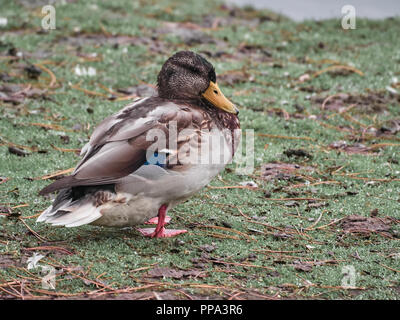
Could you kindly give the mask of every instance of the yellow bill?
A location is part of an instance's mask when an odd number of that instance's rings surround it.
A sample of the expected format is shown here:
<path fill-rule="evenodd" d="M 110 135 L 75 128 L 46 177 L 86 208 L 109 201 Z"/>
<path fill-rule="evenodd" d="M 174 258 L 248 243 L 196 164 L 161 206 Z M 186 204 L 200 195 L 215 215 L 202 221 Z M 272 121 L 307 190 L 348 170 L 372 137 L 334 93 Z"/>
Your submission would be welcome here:
<path fill-rule="evenodd" d="M 227 112 L 235 114 L 238 114 L 239 112 L 235 105 L 226 98 L 219 88 L 217 84 L 211 81 L 210 82 L 209 86 L 207 89 L 202 95 L 207 100 L 216 107 L 221 109 Z"/>

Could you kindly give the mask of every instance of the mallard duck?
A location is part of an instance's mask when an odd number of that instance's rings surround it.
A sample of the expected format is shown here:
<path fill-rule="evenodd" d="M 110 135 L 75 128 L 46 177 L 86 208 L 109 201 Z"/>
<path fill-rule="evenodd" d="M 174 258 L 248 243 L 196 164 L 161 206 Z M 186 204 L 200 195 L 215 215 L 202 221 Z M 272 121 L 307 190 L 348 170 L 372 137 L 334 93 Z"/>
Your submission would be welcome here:
<path fill-rule="evenodd" d="M 238 110 L 223 94 L 217 85 L 215 69 L 205 58 L 191 51 L 181 51 L 170 57 L 163 65 L 157 79 L 158 94 L 152 97 L 140 98 L 104 120 L 94 131 L 88 143 L 81 150 L 81 159 L 71 175 L 62 178 L 42 189 L 39 194 L 43 195 L 59 191 L 51 206 L 38 217 L 37 221 L 60 226 L 73 227 L 89 224 L 101 226 L 120 227 L 135 226 L 146 222 L 156 224 L 156 228 L 147 228 L 137 229 L 146 237 L 170 237 L 186 232 L 186 230 L 169 230 L 164 228 L 168 220 L 167 211 L 196 193 L 210 182 L 230 161 L 237 147 L 240 137 Z M 188 161 L 187 154 L 202 149 L 201 159 L 206 161 Z M 167 141 L 162 147 L 161 140 Z M 212 140 L 211 144 L 204 142 Z"/>

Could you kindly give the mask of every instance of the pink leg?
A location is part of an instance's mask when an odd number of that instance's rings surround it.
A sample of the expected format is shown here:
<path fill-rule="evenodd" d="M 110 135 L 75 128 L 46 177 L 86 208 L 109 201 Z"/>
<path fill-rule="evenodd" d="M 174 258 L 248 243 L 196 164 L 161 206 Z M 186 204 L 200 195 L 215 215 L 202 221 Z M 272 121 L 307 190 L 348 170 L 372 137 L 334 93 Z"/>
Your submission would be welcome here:
<path fill-rule="evenodd" d="M 153 217 L 155 218 L 152 218 L 144 223 L 145 224 L 153 224 L 157 225 L 158 223 L 158 217 Z M 165 224 L 169 223 L 171 221 L 171 217 L 170 216 L 166 216 L 165 219 Z"/>
<path fill-rule="evenodd" d="M 164 228 L 164 227 L 166 223 L 166 215 L 167 207 L 166 205 L 162 205 L 159 209 L 158 214 L 157 226 L 154 228 L 136 229 L 140 232 L 145 236 L 153 238 L 173 237 L 174 236 L 187 232 L 187 230 L 169 230 Z"/>

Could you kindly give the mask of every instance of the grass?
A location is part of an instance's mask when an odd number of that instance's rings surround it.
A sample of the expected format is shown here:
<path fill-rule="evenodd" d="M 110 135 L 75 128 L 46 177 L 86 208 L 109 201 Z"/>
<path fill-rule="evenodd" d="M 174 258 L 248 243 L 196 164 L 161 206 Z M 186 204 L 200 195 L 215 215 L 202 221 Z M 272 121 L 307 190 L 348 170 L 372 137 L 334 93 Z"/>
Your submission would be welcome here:
<path fill-rule="evenodd" d="M 400 18 L 375 21 L 357 19 L 357 30 L 342 30 L 339 20 L 294 22 L 270 12 L 226 7 L 213 2 L 165 1 L 145 2 L 116 0 L 110 3 L 95 1 L 56 3 L 57 29 L 41 33 L 41 7 L 21 0 L 1 3 L 1 16 L 8 18 L 8 25 L 0 28 L 0 85 L 15 84 L 47 91 L 14 104 L 0 100 L 0 210 L 0 298 L 21 298 L 21 292 L 28 298 L 49 297 L 112 298 L 116 292 L 132 298 L 152 299 L 154 290 L 166 298 L 221 298 L 256 299 L 260 298 L 307 299 L 400 299 L 400 254 L 398 242 L 400 211 L 400 191 L 399 138 L 395 131 L 378 134 L 400 119 L 399 94 L 390 93 L 386 87 L 399 90 L 400 54 L 396 47 Z M 38 191 L 52 181 L 35 178 L 75 166 L 79 157 L 66 149 L 80 149 L 88 139 L 95 125 L 127 103 L 111 97 L 104 87 L 115 90 L 145 83 L 154 84 L 161 65 L 172 53 L 184 49 L 193 50 L 206 56 L 215 65 L 223 92 L 239 105 L 242 128 L 255 130 L 255 172 L 248 176 L 236 175 L 234 163 L 205 189 L 172 211 L 172 228 L 187 228 L 190 232 L 173 239 L 146 239 L 130 228 L 122 230 L 87 226 L 72 229 L 52 227 L 35 221 L 35 217 L 51 203 L 50 199 L 37 196 Z M 366 231 L 347 233 L 339 220 L 351 215 L 369 216 L 378 208 L 378 218 L 393 217 L 388 233 Z M 262 164 L 280 162 L 312 167 L 314 171 L 300 171 L 286 179 L 263 180 Z M 56 290 L 44 290 L 41 285 L 41 267 L 27 270 L 27 261 L 35 252 L 45 255 L 38 264 L 56 266 L 57 272 Z M 156 278 L 148 273 L 156 267 L 203 271 L 200 277 Z M 368 147 L 384 143 L 380 148 L 357 153 L 334 150 L 329 145 L 342 139 L 350 145 L 361 143 Z M 49 86 L 52 79 L 46 70 L 36 79 L 29 78 L 23 68 L 30 64 L 45 66 L 57 78 L 54 87 Z M 324 98 L 344 92 L 352 99 L 337 100 L 346 110 L 337 108 L 331 103 L 324 111 L 321 106 Z M 356 274 L 352 288 L 343 288 L 344 267 L 353 267 Z M 77 76 L 74 71 L 77 66 L 97 69 L 94 77 Z M 291 149 L 307 151 L 312 157 L 288 157 L 284 152 Z M 258 184 L 256 189 L 212 187 L 235 186 L 250 180 Z M 13 144 L 30 153 L 23 158 L 8 151 Z M 13 56 L 10 47 L 23 54 L 23 59 Z M 305 83 L 298 80 L 305 73 L 310 77 Z M 291 198 L 325 199 L 313 201 L 295 200 Z M 98 93 L 79 91 L 76 87 Z M 187 27 L 189 22 L 200 27 Z M 326 70 L 330 66 L 336 66 L 336 70 Z M 338 66 L 353 67 L 349 71 Z"/>

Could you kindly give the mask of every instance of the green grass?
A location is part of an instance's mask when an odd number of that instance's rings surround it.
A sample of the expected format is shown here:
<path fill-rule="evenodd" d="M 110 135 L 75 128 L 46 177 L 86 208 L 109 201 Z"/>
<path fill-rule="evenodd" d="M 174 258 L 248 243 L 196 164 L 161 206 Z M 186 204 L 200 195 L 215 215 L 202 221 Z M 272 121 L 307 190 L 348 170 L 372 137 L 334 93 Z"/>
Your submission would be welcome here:
<path fill-rule="evenodd" d="M 0 268 L 0 297 L 11 298 L 19 295 L 22 280 L 32 296 L 60 296 L 71 293 L 83 297 L 100 288 L 86 279 L 106 283 L 105 292 L 125 288 L 130 292 L 148 282 L 159 282 L 150 291 L 166 292 L 178 288 L 195 297 L 225 298 L 242 291 L 238 298 L 258 298 L 262 295 L 299 299 L 400 299 L 398 220 L 392 223 L 392 239 L 375 232 L 364 238 L 357 234 L 344 234 L 339 223 L 327 224 L 350 215 L 370 216 L 371 210 L 379 209 L 378 217 L 400 218 L 400 183 L 399 154 L 399 136 L 395 134 L 363 140 L 363 133 L 368 127 L 381 128 L 400 116 L 399 95 L 390 95 L 386 88 L 395 77 L 400 78 L 400 57 L 397 42 L 400 19 L 373 21 L 357 19 L 357 30 L 342 30 L 339 19 L 319 22 L 296 23 L 266 11 L 235 9 L 234 14 L 218 4 L 183 1 L 137 2 L 118 0 L 106 4 L 101 1 L 81 1 L 57 5 L 57 29 L 44 34 L 40 32 L 41 9 L 22 1 L 0 1 L 0 16 L 8 17 L 9 25 L 0 28 L 0 72 L 10 75 L 9 83 L 29 85 L 48 90 L 43 98 L 31 98 L 18 105 L 0 102 L 0 176 L 10 179 L 0 184 Z M 255 172 L 248 176 L 240 176 L 228 169 L 210 186 L 234 186 L 243 181 L 254 180 L 259 188 L 255 190 L 207 188 L 172 211 L 172 228 L 187 228 L 190 232 L 173 239 L 149 239 L 141 237 L 137 231 L 86 226 L 72 229 L 52 227 L 29 218 L 43 211 L 51 202 L 48 198 L 39 197 L 37 192 L 51 180 L 31 179 L 75 166 L 79 158 L 75 153 L 55 150 L 51 145 L 61 148 L 78 149 L 87 141 L 96 124 L 125 105 L 127 101 L 110 101 L 102 86 L 117 89 L 145 83 L 155 84 L 157 74 L 163 62 L 177 50 L 189 49 L 204 54 L 216 66 L 217 76 L 236 70 L 243 76 L 233 86 L 220 82 L 223 92 L 239 105 L 242 129 L 255 129 Z M 339 93 L 347 93 L 357 98 L 361 95 L 382 95 L 384 112 L 367 111 L 369 99 L 342 114 L 332 110 L 323 110 L 313 96 L 327 97 Z M 304 173 L 301 179 L 264 181 L 261 177 L 261 164 L 279 161 L 309 166 L 316 170 Z M 215 43 L 186 44 L 176 35 L 162 33 L 165 21 L 200 24 L 203 33 L 214 39 Z M 39 263 L 55 265 L 59 269 L 56 291 L 41 291 L 40 267 L 28 271 L 26 261 L 34 252 L 47 254 Z M 206 277 L 174 279 L 153 279 L 144 277 L 154 266 L 178 269 L 204 269 Z M 379 149 L 377 154 L 351 154 L 329 149 L 328 144 L 342 139 L 351 144 L 359 141 L 368 146 L 381 143 L 392 144 Z M 29 79 L 22 70 L 27 63 L 43 64 L 56 75 L 57 85 L 49 89 L 50 76 L 44 71 L 37 80 Z M 357 274 L 354 289 L 341 288 L 343 266 L 353 266 Z M 323 198 L 327 207 L 309 208 L 308 201 L 275 201 L 270 198 Z M 312 75 L 332 65 L 351 66 L 362 72 L 363 76 L 351 71 L 324 72 L 316 78 Z M 328 260 L 333 262 L 313 266 L 310 272 L 298 271 L 293 265 L 296 260 L 320 262 Z M 7 151 L 10 143 L 34 148 L 27 157 L 20 157 Z M 76 65 L 96 68 L 95 77 L 79 77 L 73 72 Z M 283 152 L 289 149 L 304 149 L 312 155 L 312 159 L 287 157 Z M 5 57 L 10 44 L 25 55 L 25 60 Z M 133 44 L 112 45 L 111 41 L 119 36 L 137 37 Z M 68 249 L 72 255 L 53 250 L 47 251 L 25 250 L 41 246 L 54 246 Z M 79 83 L 81 88 L 101 93 L 106 96 L 91 96 L 70 86 Z M 31 123 L 58 125 L 68 130 L 43 129 Z M 290 188 L 306 181 L 312 183 L 330 181 L 335 183 Z M 214 30 L 208 21 L 220 16 L 221 24 Z M 203 245 L 211 245 L 216 248 L 210 253 L 203 253 Z M 230 231 L 201 226 L 222 226 L 231 225 Z M 308 73 L 311 80 L 299 83 L 299 76 Z M 99 61 L 80 57 L 96 53 Z M 59 138 L 67 134 L 71 141 L 67 145 Z M 259 250 L 290 251 L 283 255 Z M 295 104 L 305 109 L 297 118 Z M 13 209 L 11 215 L 4 212 L 5 208 L 26 205 Z M 175 298 L 185 298 L 179 291 L 171 291 Z M 276 232 L 285 232 L 290 238 L 277 237 Z M 252 53 L 239 53 L 246 44 Z M 286 120 L 278 110 L 283 110 L 291 116 Z M 269 55 L 256 51 L 257 45 L 267 51 Z M 96 36 L 95 41 L 84 40 L 88 35 Z M 264 137 L 256 134 L 274 135 L 282 138 Z M 42 240 L 30 232 L 27 226 L 35 231 Z M 339 128 L 351 128 L 352 132 L 343 131 Z M 299 140 L 284 137 L 312 138 Z M 211 260 L 224 261 L 229 264 L 216 263 Z"/>

